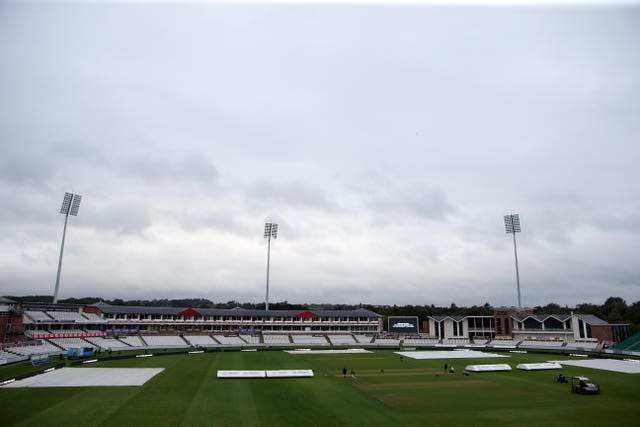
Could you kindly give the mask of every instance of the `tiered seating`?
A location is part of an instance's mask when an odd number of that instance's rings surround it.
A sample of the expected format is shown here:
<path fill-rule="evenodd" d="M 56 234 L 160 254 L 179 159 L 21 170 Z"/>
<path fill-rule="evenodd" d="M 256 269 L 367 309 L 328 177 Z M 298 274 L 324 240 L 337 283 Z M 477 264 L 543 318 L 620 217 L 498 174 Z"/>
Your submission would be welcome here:
<path fill-rule="evenodd" d="M 391 346 L 399 346 L 400 342 L 400 340 L 399 339 L 387 338 L 376 338 L 374 342 L 374 344 L 378 345 Z"/>
<path fill-rule="evenodd" d="M 473 344 L 480 345 L 485 345 L 489 344 L 490 340 L 490 339 L 483 338 L 479 337 L 477 337 L 473 339 Z"/>
<path fill-rule="evenodd" d="M 50 331 L 45 329 L 38 329 L 36 330 L 25 330 L 25 335 L 29 337 L 33 337 L 35 333 L 36 334 L 46 334 L 50 333 Z"/>
<path fill-rule="evenodd" d="M 188 345 L 180 336 L 174 335 L 144 335 L 143 338 L 147 343 L 149 347 L 163 347 L 168 348 L 183 347 L 187 347 Z"/>
<path fill-rule="evenodd" d="M 196 346 L 212 346 L 217 344 L 210 336 L 206 335 L 185 335 L 183 336 L 191 345 Z"/>
<path fill-rule="evenodd" d="M 236 336 L 235 336 L 214 335 L 213 338 L 221 344 L 226 345 L 246 345 L 245 341 L 243 341 L 240 337 Z"/>
<path fill-rule="evenodd" d="M 446 338 L 448 339 L 443 339 L 441 345 L 448 346 L 463 346 L 469 344 L 469 339 L 467 338 Z"/>
<path fill-rule="evenodd" d="M 488 346 L 494 347 L 497 348 L 515 348 L 519 341 L 511 339 L 507 340 L 508 339 L 495 339 L 490 342 L 489 342 Z"/>
<path fill-rule="evenodd" d="M 372 337 L 363 335 L 354 335 L 354 337 L 357 341 L 358 343 L 363 344 L 371 343 L 372 339 Z"/>
<path fill-rule="evenodd" d="M 94 313 L 90 313 L 86 312 L 81 314 L 87 318 L 87 322 L 90 323 L 103 323 L 107 322 L 107 320 L 102 318 L 102 317 Z"/>
<path fill-rule="evenodd" d="M 55 329 L 51 328 L 50 327 L 49 332 L 54 334 L 69 333 L 80 333 L 85 332 L 84 330 L 76 328 L 70 329 Z"/>
<path fill-rule="evenodd" d="M 626 350 L 631 351 L 640 351 L 640 342 L 636 342 L 636 343 L 629 346 Z"/>
<path fill-rule="evenodd" d="M 290 343 L 288 335 L 267 334 L 265 335 L 264 336 L 264 343 L 267 344 L 290 344 Z"/>
<path fill-rule="evenodd" d="M 576 349 L 593 350 L 598 349 L 599 343 L 597 339 L 585 339 L 583 340 L 577 340 L 574 342 L 566 344 L 565 348 L 570 349 Z"/>
<path fill-rule="evenodd" d="M 348 345 L 357 344 L 357 342 L 353 336 L 354 335 L 348 334 L 329 334 L 328 337 L 332 344 L 335 345 Z"/>
<path fill-rule="evenodd" d="M 639 332 L 629 337 L 623 341 L 614 345 L 613 348 L 619 350 L 625 350 L 634 351 L 638 349 L 638 344 L 640 344 L 640 332 Z"/>
<path fill-rule="evenodd" d="M 299 344 L 304 344 L 323 345 L 327 345 L 329 344 L 324 336 L 302 335 L 291 334 L 294 343 Z"/>
<path fill-rule="evenodd" d="M 240 335 L 241 340 L 242 339 L 249 344 L 253 345 L 257 345 L 260 344 L 260 335 Z"/>
<path fill-rule="evenodd" d="M 42 341 L 42 345 L 37 345 L 14 347 L 10 347 L 5 350 L 18 354 L 26 356 L 36 355 L 41 354 L 57 354 L 62 353 L 61 349 L 46 341 Z"/>
<path fill-rule="evenodd" d="M 56 320 L 67 321 L 73 321 L 79 323 L 87 323 L 87 319 L 79 313 L 75 311 L 47 311 L 47 314 Z"/>
<path fill-rule="evenodd" d="M 528 340 L 526 339 L 521 342 L 520 347 L 523 348 L 558 348 L 564 346 L 564 341 L 556 340 Z"/>
<path fill-rule="evenodd" d="M 86 337 L 85 340 L 98 347 L 105 350 L 112 349 L 116 349 L 131 348 L 127 344 L 122 342 L 117 339 L 113 338 L 95 337 Z"/>
<path fill-rule="evenodd" d="M 66 350 L 70 348 L 75 348 L 92 345 L 80 338 L 56 338 L 54 339 L 49 339 L 49 341 L 61 347 L 62 347 Z"/>
<path fill-rule="evenodd" d="M 11 363 L 16 360 L 21 358 L 23 356 L 20 356 L 16 354 L 0 350 L 0 360 L 6 360 L 7 363 Z"/>
<path fill-rule="evenodd" d="M 132 336 L 120 337 L 119 340 L 131 346 L 132 347 L 146 347 L 145 343 L 141 340 L 139 336 L 135 335 L 130 335 Z"/>
<path fill-rule="evenodd" d="M 44 311 L 36 311 L 26 310 L 24 313 L 33 320 L 37 322 L 40 321 L 51 321 L 52 319 L 51 317 L 47 315 Z"/>
<path fill-rule="evenodd" d="M 415 338 L 406 338 L 408 339 L 404 339 L 403 344 L 405 346 L 434 346 L 439 343 L 439 339 L 435 338 L 423 338 L 419 339 Z"/>

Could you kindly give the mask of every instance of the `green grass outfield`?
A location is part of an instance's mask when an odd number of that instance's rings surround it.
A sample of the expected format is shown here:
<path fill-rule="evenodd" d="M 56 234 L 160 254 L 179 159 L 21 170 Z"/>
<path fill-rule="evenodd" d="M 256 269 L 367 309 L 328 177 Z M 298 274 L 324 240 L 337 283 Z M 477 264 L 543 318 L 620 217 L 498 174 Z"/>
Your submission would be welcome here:
<path fill-rule="evenodd" d="M 380 350 L 370 354 L 290 355 L 282 351 L 224 352 L 117 360 L 94 363 L 88 367 L 164 367 L 164 371 L 141 387 L 93 387 L 22 389 L 0 389 L 0 426 L 53 426 L 57 425 L 122 426 L 416 426 L 640 426 L 640 376 L 567 366 L 563 371 L 566 376 L 585 375 L 601 385 L 602 394 L 598 396 L 581 396 L 570 393 L 568 384 L 556 384 L 553 380 L 558 371 L 515 371 L 516 364 L 566 358 L 564 356 L 535 354 L 511 354 L 511 358 L 489 359 L 423 360 L 401 359 L 391 351 Z M 313 369 L 316 377 L 297 379 L 216 379 L 218 369 Z M 461 372 L 467 364 L 509 363 L 515 369 L 511 372 L 479 373 L 463 376 Z M 0 379 L 30 369 L 22 364 L 0 368 Z M 355 370 L 358 379 L 342 378 L 342 367 Z M 444 362 L 455 365 L 458 374 L 443 374 Z"/>

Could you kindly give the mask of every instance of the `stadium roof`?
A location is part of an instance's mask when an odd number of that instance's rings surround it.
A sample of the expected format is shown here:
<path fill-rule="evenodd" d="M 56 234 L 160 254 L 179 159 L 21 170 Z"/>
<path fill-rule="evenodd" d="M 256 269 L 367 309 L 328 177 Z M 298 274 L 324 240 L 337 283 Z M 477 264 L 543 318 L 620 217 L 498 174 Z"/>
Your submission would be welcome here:
<path fill-rule="evenodd" d="M 303 313 L 305 318 L 311 313 L 321 317 L 360 317 L 379 318 L 383 316 L 366 309 L 346 310 L 270 310 L 244 309 L 240 307 L 229 309 L 195 308 L 187 307 L 159 307 L 137 306 L 128 306 L 112 305 L 100 302 L 91 306 L 98 308 L 102 313 L 113 314 L 145 314 L 168 315 L 179 315 L 184 311 L 184 315 L 192 315 L 193 311 L 205 316 L 214 316 L 218 315 L 235 316 L 268 316 L 297 317 Z"/>
<path fill-rule="evenodd" d="M 571 318 L 571 314 L 549 314 L 545 315 L 536 315 L 516 316 L 512 316 L 512 318 L 519 321 L 523 321 L 530 318 L 542 323 L 543 322 L 550 318 L 554 318 L 562 322 L 563 322 Z"/>
<path fill-rule="evenodd" d="M 591 325 L 607 325 L 610 324 L 606 321 L 597 317 L 597 316 L 590 314 L 577 314 L 576 317 L 577 317 L 584 322 Z"/>
<path fill-rule="evenodd" d="M 432 319 L 437 322 L 440 322 L 446 319 L 451 319 L 455 321 L 459 321 L 464 319 L 467 318 L 476 318 L 480 317 L 491 318 L 494 316 L 478 315 L 438 315 L 436 316 L 428 316 L 428 318 Z"/>
<path fill-rule="evenodd" d="M 0 303 L 5 304 L 14 304 L 17 302 L 15 301 L 5 297 L 0 296 Z"/>

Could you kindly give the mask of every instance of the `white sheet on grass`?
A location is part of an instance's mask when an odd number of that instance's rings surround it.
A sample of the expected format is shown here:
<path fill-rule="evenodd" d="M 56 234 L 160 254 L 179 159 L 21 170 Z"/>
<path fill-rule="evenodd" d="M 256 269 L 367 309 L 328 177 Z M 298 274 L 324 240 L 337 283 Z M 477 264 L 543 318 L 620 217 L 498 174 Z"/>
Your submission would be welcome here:
<path fill-rule="evenodd" d="M 2 386 L 6 388 L 37 387 L 80 387 L 103 386 L 141 386 L 156 375 L 163 371 L 165 368 L 62 368 L 53 371 L 21 380 Z"/>
<path fill-rule="evenodd" d="M 421 351 L 395 352 L 395 353 L 409 358 L 422 360 L 425 359 L 456 359 L 479 358 L 498 358 L 509 357 L 509 356 L 492 353 L 488 353 L 472 350 L 458 350 L 456 351 Z"/>
<path fill-rule="evenodd" d="M 309 350 L 305 349 L 287 350 L 283 350 L 287 353 L 292 354 L 303 354 L 301 355 L 308 354 L 354 354 L 371 353 L 371 351 L 359 348 L 352 349 L 347 349 L 325 350 Z"/>
<path fill-rule="evenodd" d="M 582 359 L 578 360 L 562 360 L 550 361 L 564 365 L 604 370 L 622 373 L 635 374 L 640 373 L 640 364 L 634 362 L 614 359 Z"/>

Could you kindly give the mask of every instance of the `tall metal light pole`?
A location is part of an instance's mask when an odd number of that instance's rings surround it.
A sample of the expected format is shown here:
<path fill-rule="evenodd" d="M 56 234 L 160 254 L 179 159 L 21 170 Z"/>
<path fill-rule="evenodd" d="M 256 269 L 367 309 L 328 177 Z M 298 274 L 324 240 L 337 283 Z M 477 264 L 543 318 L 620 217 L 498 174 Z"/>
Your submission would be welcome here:
<path fill-rule="evenodd" d="M 521 301 L 521 296 L 519 276 L 518 261 L 516 239 L 516 233 L 521 232 L 520 220 L 518 214 L 504 215 L 505 229 L 507 234 L 512 234 L 513 236 L 515 262 L 516 276 L 517 286 L 518 308 L 522 308 Z"/>
<path fill-rule="evenodd" d="M 276 239 L 278 230 L 278 224 L 272 223 L 265 223 L 264 238 L 268 239 L 267 264 L 266 287 L 266 291 L 265 310 L 269 310 L 269 282 L 270 260 L 270 248 L 271 238 Z"/>
<path fill-rule="evenodd" d="M 64 226 L 57 273 L 53 301 L 54 305 L 57 303 L 58 297 L 60 278 L 62 259 L 63 255 L 67 224 L 69 215 L 77 216 L 82 196 L 67 192 L 64 197 L 60 213 L 65 215 Z"/>

